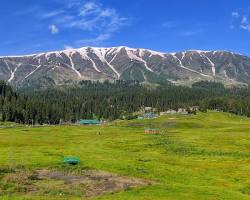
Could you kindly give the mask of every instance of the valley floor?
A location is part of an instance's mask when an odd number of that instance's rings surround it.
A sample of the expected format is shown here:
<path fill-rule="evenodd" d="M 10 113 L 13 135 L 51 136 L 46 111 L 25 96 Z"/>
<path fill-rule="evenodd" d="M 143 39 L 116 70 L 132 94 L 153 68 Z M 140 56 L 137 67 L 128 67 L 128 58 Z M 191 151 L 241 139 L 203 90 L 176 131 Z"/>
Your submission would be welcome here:
<path fill-rule="evenodd" d="M 107 200 L 111 199 L 122 200 L 181 200 L 185 199 L 200 200 L 245 200 L 250 199 L 250 119 L 225 113 L 209 112 L 190 116 L 168 116 L 150 120 L 117 121 L 111 124 L 99 126 L 72 126 L 38 127 L 31 128 L 27 127 L 7 128 L 0 129 L 0 199 L 7 200 L 55 200 L 59 199 L 76 200 L 84 199 Z M 65 180 L 70 178 L 76 180 L 80 177 L 92 177 L 87 172 L 93 171 L 106 173 L 106 180 L 102 179 L 102 175 L 95 177 L 97 190 L 107 188 L 102 184 L 109 179 L 111 173 L 121 181 L 126 177 L 126 181 L 129 180 L 128 187 L 122 187 L 115 190 L 106 190 L 107 193 L 98 193 L 88 196 L 88 189 L 85 181 L 81 184 L 70 184 Z M 62 163 L 65 156 L 78 156 L 82 162 L 77 166 L 67 166 Z M 144 134 L 145 128 L 159 129 L 162 134 Z M 48 174 L 42 178 L 36 173 L 41 172 Z M 59 174 L 61 178 L 55 177 L 51 172 Z M 137 184 L 131 184 L 131 180 L 135 180 Z M 117 185 L 116 181 L 111 184 Z"/>

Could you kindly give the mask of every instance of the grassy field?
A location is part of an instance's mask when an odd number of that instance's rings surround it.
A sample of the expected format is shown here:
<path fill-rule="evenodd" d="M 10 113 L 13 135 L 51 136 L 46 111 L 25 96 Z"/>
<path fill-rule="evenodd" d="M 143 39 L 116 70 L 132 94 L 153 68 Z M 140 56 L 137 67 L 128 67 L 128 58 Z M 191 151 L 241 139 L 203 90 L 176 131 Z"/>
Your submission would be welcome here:
<path fill-rule="evenodd" d="M 250 119 L 236 116 L 225 113 L 211 112 L 202 113 L 192 116 L 172 116 L 149 120 L 138 120 L 117 122 L 102 126 L 63 126 L 31 128 L 27 127 L 7 128 L 0 129 L 0 199 L 21 200 L 55 200 L 59 199 L 76 200 L 85 199 L 83 188 L 67 188 L 64 183 L 56 180 L 48 182 L 40 181 L 35 182 L 42 191 L 35 193 L 26 190 L 17 177 L 6 179 L 6 176 L 15 176 L 14 170 L 21 170 L 26 173 L 31 171 L 45 169 L 69 171 L 76 174 L 83 169 L 95 169 L 114 173 L 123 176 L 139 178 L 152 181 L 151 185 L 141 187 L 131 188 L 118 192 L 109 193 L 91 198 L 101 200 L 121 199 L 126 200 L 134 199 L 139 200 L 181 200 L 185 199 L 200 200 L 245 200 L 250 199 Z M 80 157 L 81 165 L 72 167 L 62 165 L 63 158 L 70 155 Z M 159 135 L 144 134 L 144 128 L 159 128 L 163 132 Z M 32 178 L 29 183 L 23 184 L 31 184 Z"/>

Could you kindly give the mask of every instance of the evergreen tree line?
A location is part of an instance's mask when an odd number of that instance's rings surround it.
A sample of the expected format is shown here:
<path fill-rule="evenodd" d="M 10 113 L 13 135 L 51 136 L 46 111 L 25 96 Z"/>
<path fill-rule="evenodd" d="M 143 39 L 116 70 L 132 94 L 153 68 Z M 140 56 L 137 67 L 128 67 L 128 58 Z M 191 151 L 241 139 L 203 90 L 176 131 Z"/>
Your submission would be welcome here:
<path fill-rule="evenodd" d="M 244 115 L 250 117 L 250 87 L 240 88 L 235 87 L 231 88 L 226 88 L 220 83 L 204 81 L 196 83 L 191 87 L 177 86 L 167 84 L 154 87 L 145 86 L 137 81 L 119 81 L 112 82 L 107 81 L 101 82 L 82 81 L 79 85 L 70 86 L 56 87 L 36 90 L 34 89 L 14 90 L 11 86 L 0 80 L 0 112 L 2 121 L 10 121 L 25 124 L 58 124 L 62 122 L 66 122 L 73 123 L 80 119 L 99 119 L 112 120 L 121 118 L 124 116 L 131 116 L 143 107 L 150 107 L 157 108 L 158 112 L 170 109 L 187 108 L 194 106 L 199 106 L 201 111 L 205 111 L 208 109 L 215 109 L 240 115 Z"/>

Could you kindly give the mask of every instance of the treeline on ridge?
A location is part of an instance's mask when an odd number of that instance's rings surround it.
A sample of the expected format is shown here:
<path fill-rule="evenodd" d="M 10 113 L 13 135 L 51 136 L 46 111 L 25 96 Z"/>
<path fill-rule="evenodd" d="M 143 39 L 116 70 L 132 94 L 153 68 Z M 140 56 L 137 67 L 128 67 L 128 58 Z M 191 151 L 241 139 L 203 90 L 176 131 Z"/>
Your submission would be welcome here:
<path fill-rule="evenodd" d="M 80 119 L 98 119 L 113 120 L 121 118 L 125 116 L 129 118 L 144 106 L 157 108 L 158 112 L 165 111 L 169 109 L 188 108 L 192 106 L 199 106 L 201 111 L 205 111 L 208 109 L 215 109 L 240 115 L 244 115 L 250 117 L 250 87 L 240 88 L 235 87 L 231 88 L 225 88 L 221 83 L 202 81 L 194 84 L 192 87 L 176 86 L 170 84 L 160 85 L 156 87 L 148 87 L 136 81 L 125 81 L 120 80 L 113 82 L 107 81 L 103 82 L 81 81 L 78 85 L 58 87 L 35 90 L 35 89 L 16 90 L 3 81 L 0 81 L 0 121 L 10 121 L 25 124 L 58 124 L 62 122 L 66 122 L 73 123 Z"/>

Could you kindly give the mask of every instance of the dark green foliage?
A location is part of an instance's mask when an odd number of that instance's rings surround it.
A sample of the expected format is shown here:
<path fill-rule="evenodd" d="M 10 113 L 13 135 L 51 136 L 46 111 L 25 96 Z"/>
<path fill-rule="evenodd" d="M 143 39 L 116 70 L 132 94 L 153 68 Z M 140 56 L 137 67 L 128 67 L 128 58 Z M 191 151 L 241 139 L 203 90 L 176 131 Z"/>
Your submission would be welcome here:
<path fill-rule="evenodd" d="M 210 90 L 218 90 L 222 91 L 226 89 L 225 88 L 223 84 L 218 82 L 204 81 L 199 81 L 201 82 L 197 82 L 192 85 L 193 88 L 196 88 Z"/>
<path fill-rule="evenodd" d="M 126 70 L 125 71 L 122 75 L 122 78 L 125 80 L 136 80 L 142 82 L 147 81 L 144 78 L 143 74 L 144 72 L 139 68 L 130 68 Z"/>
<path fill-rule="evenodd" d="M 102 82 L 81 81 L 78 85 L 50 88 L 37 90 L 31 89 L 26 89 L 22 91 L 15 92 L 11 87 L 4 82 L 0 81 L 0 112 L 2 121 L 8 121 L 26 124 L 57 124 L 67 122 L 71 123 L 83 119 L 103 119 L 107 120 L 122 119 L 134 119 L 134 113 L 138 111 L 144 106 L 156 107 L 159 112 L 171 109 L 186 108 L 189 113 L 193 113 L 189 108 L 192 106 L 199 106 L 201 111 L 205 111 L 210 109 L 234 113 L 234 114 L 243 115 L 250 117 L 250 88 L 225 88 L 222 84 L 213 82 L 201 82 L 194 84 L 192 88 L 180 86 L 174 86 L 166 83 L 152 89 L 144 86 L 138 81 L 123 81 L 119 80 L 112 83 L 108 81 Z"/>

